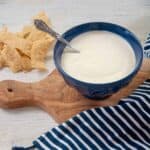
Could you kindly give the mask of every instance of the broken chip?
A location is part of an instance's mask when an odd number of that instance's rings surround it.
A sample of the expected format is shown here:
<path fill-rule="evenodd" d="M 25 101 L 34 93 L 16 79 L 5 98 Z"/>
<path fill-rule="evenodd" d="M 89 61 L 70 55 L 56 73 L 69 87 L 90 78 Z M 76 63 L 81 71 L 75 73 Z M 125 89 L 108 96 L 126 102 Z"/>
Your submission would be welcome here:
<path fill-rule="evenodd" d="M 17 72 L 21 70 L 22 66 L 21 68 L 21 57 L 17 51 L 16 49 L 11 48 L 7 45 L 5 45 L 3 51 L 1 53 L 1 58 L 3 65 L 9 67 L 13 72 Z"/>
<path fill-rule="evenodd" d="M 21 32 L 15 33 L 13 33 L 8 31 L 7 27 L 3 27 L 3 28 L 0 32 L 0 68 L 8 66 L 13 72 L 24 71 L 29 71 L 33 69 L 45 70 L 46 68 L 45 63 L 45 59 L 47 55 L 47 53 L 49 49 L 53 44 L 54 38 L 48 34 L 39 30 L 33 25 L 28 25 L 23 28 Z M 40 19 L 42 20 L 49 25 L 50 25 L 50 23 L 49 19 L 43 11 L 36 16 L 35 15 L 34 19 Z"/>
<path fill-rule="evenodd" d="M 46 58 L 47 53 L 50 45 L 52 41 L 48 40 L 40 40 L 33 42 L 33 45 L 31 51 L 31 63 L 33 68 L 45 70 L 46 68 L 44 63 L 43 63 L 45 58 Z"/>

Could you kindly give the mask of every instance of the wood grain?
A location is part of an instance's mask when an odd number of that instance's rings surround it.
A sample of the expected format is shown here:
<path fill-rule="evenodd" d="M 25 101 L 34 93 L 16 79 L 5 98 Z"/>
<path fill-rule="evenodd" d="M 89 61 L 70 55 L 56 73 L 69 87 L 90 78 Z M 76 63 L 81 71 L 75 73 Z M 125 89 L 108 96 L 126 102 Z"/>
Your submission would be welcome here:
<path fill-rule="evenodd" d="M 91 100 L 87 98 L 84 97 L 73 88 L 67 85 L 61 76 L 56 70 L 52 73 L 45 79 L 41 81 L 34 83 L 24 83 L 16 81 L 10 80 L 8 80 L 0 82 L 0 107 L 5 108 L 15 108 L 29 106 L 37 106 L 43 109 L 51 115 L 52 115 L 57 122 L 62 122 L 68 119 L 74 115 L 84 110 L 86 110 L 92 108 L 101 106 L 105 106 L 116 105 L 121 98 L 125 97 L 131 93 L 134 89 L 146 79 L 150 77 L 150 60 L 146 59 L 145 59 L 142 66 L 140 71 L 139 72 L 129 85 L 122 89 L 118 92 L 107 98 L 103 100 Z"/>

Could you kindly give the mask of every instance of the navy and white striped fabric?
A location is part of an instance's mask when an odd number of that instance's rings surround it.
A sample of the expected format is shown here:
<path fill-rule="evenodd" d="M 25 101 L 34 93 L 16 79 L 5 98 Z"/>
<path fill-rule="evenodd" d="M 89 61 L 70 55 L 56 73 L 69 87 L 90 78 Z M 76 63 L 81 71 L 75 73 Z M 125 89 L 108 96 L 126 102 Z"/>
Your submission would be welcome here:
<path fill-rule="evenodd" d="M 149 33 L 147 38 L 144 44 L 144 56 L 148 58 L 150 58 L 150 33 Z"/>
<path fill-rule="evenodd" d="M 118 105 L 109 107 L 102 107 L 88 110 L 84 111 L 62 124 L 45 133 L 33 142 L 33 146 L 26 148 L 17 147 L 13 150 L 30 150 L 35 148 L 39 150 L 102 150 L 146 150 L 150 150 L 150 78 L 141 85 L 128 97 L 121 100 Z M 144 49 L 144 53 L 145 57 L 150 58 L 150 33 L 145 43 Z"/>
<path fill-rule="evenodd" d="M 106 107 L 102 107 L 84 111 L 62 124 L 45 133 L 36 140 L 33 143 L 36 148 L 40 150 L 102 150 L 100 149 L 107 150 L 133 150 L 137 149 L 142 150 L 150 150 L 150 79 L 148 79 L 134 91 L 131 95 L 126 98 L 122 99 L 117 106 Z"/>

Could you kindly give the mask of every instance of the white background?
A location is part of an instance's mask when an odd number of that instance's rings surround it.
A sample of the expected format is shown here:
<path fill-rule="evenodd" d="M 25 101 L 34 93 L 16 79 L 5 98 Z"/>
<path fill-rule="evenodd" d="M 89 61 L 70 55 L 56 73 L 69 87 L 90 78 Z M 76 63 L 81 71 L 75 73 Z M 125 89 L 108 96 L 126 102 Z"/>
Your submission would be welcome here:
<path fill-rule="evenodd" d="M 135 33 L 142 43 L 146 37 L 146 35 L 150 30 L 150 0 L 0 0 L 0 26 L 6 24 L 13 30 L 19 30 L 23 25 L 28 23 L 31 17 L 39 12 L 44 9 L 51 19 L 53 26 L 58 32 L 62 33 L 69 28 L 75 25 L 91 21 L 106 21 L 120 24 L 128 28 Z M 57 125 L 53 119 L 47 114 L 41 110 L 36 108 L 21 108 L 23 109 L 11 110 L 4 110 L 0 109 L 0 150 L 10 150 L 13 145 L 22 145 L 26 146 L 31 145 L 31 142 L 41 134 L 46 131 Z M 28 81 L 37 80 L 45 77 L 48 74 L 41 74 L 33 73 L 32 77 L 29 75 L 22 75 L 24 74 L 17 75 L 13 75 L 6 70 L 5 73 L 0 70 L 0 81 L 7 77 L 11 79 L 14 78 L 20 80 L 26 80 Z M 54 66 L 49 62 L 49 71 L 51 71 Z"/>

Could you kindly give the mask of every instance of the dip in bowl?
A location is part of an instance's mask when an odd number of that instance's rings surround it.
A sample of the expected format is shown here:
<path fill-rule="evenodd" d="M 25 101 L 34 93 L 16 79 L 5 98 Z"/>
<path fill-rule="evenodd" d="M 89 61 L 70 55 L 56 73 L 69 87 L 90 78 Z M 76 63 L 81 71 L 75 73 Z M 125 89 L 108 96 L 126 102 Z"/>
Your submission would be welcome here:
<path fill-rule="evenodd" d="M 143 52 L 142 47 L 140 43 L 133 33 L 123 27 L 111 23 L 99 22 L 91 22 L 93 23 L 88 23 L 76 26 L 69 30 L 64 33 L 63 36 L 66 40 L 70 41 L 72 46 L 80 51 L 80 53 L 67 53 L 66 46 L 58 41 L 55 46 L 54 51 L 54 61 L 57 69 L 63 77 L 66 83 L 77 89 L 81 94 L 89 98 L 96 99 L 100 99 L 105 97 L 111 95 L 116 92 L 121 88 L 128 84 L 136 74 L 140 68 L 142 63 L 143 57 Z"/>

